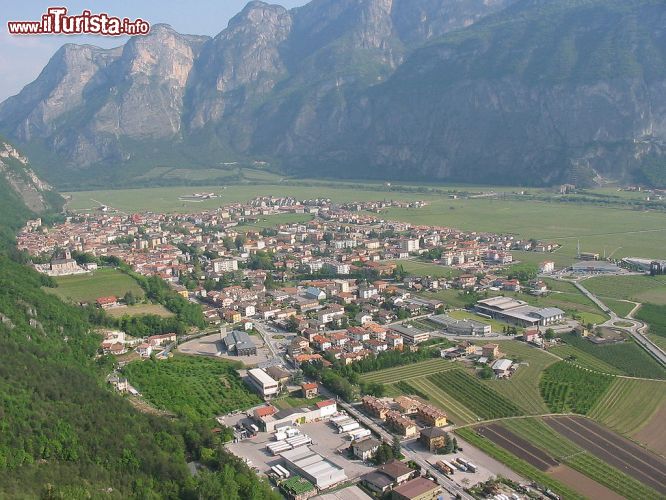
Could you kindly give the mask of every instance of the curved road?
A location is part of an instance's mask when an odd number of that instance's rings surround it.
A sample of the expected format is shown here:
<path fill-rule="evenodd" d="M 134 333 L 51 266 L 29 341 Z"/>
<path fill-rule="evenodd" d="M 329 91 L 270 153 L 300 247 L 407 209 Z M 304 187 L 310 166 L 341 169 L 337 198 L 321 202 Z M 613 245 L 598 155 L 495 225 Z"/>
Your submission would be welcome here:
<path fill-rule="evenodd" d="M 643 334 L 648 327 L 640 321 L 630 318 L 621 318 L 602 302 L 598 297 L 588 290 L 578 281 L 569 281 L 587 297 L 591 300 L 606 313 L 610 316 L 610 319 L 601 325 L 623 330 L 629 333 L 636 341 L 640 345 L 662 365 L 666 367 L 666 353 Z M 630 327 L 621 327 L 614 324 L 619 321 L 631 323 Z"/>

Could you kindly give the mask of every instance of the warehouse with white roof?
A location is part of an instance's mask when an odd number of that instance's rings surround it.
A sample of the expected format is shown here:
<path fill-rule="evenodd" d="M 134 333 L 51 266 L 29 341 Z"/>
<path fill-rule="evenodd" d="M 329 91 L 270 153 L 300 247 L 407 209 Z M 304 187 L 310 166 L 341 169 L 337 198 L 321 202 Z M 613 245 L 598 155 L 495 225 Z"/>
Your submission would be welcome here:
<path fill-rule="evenodd" d="M 312 450 L 307 445 L 281 453 L 280 455 L 285 462 L 286 468 L 305 478 L 317 486 L 319 490 L 326 489 L 348 480 L 344 470 Z"/>

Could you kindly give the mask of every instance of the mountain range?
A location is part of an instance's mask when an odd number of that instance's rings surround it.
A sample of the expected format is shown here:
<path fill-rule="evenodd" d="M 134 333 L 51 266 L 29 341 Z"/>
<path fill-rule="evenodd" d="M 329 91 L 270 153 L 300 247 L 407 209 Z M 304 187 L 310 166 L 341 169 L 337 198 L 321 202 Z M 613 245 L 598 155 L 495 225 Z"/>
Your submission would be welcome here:
<path fill-rule="evenodd" d="M 625 181 L 649 181 L 666 173 L 666 6 L 662 0 L 316 0 L 292 10 L 252 0 L 215 38 L 179 34 L 167 25 L 155 25 L 148 36 L 131 38 L 122 48 L 102 49 L 88 45 L 65 45 L 55 54 L 35 81 L 0 105 L 0 131 L 27 151 L 46 179 L 59 184 L 121 183 L 159 167 L 222 168 L 222 164 L 262 162 L 283 173 L 311 177 L 350 177 L 538 185 L 566 182 L 584 184 L 609 178 Z"/>

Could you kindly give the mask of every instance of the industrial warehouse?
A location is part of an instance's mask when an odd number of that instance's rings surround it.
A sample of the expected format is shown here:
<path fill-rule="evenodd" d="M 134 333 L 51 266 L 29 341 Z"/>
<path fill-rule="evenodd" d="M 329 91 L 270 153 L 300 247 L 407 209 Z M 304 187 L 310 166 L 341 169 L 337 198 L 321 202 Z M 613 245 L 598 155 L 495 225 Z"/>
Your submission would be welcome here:
<path fill-rule="evenodd" d="M 510 297 L 498 296 L 491 298 L 480 300 L 475 304 L 475 309 L 478 313 L 486 315 L 492 318 L 497 319 L 524 327 L 537 326 L 546 326 L 551 325 L 563 320 L 565 313 L 561 309 L 553 307 L 543 308 L 538 308 L 530 305 L 523 301 Z"/>

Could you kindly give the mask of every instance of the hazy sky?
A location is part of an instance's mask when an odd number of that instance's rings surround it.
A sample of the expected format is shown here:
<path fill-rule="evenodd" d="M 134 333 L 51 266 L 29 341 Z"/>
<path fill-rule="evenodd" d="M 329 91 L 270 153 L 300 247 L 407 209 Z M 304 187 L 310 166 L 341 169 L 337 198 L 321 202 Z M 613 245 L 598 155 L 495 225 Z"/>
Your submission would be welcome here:
<path fill-rule="evenodd" d="M 123 39 L 100 36 L 67 36 L 61 35 L 23 36 L 9 35 L 7 31 L 7 21 L 39 20 L 48 7 L 57 6 L 67 7 L 70 14 L 79 14 L 84 8 L 94 13 L 104 12 L 118 17 L 141 18 L 152 24 L 163 23 L 169 24 L 176 30 L 183 33 L 214 35 L 226 27 L 228 20 L 241 10 L 248 1 L 244 0 L 92 0 L 86 1 L 0 0 L 0 102 L 10 96 L 19 92 L 22 87 L 34 80 L 56 50 L 65 43 L 89 43 L 107 48 L 123 44 Z M 305 4 L 309 0 L 275 0 L 268 3 L 277 3 L 289 8 Z"/>

